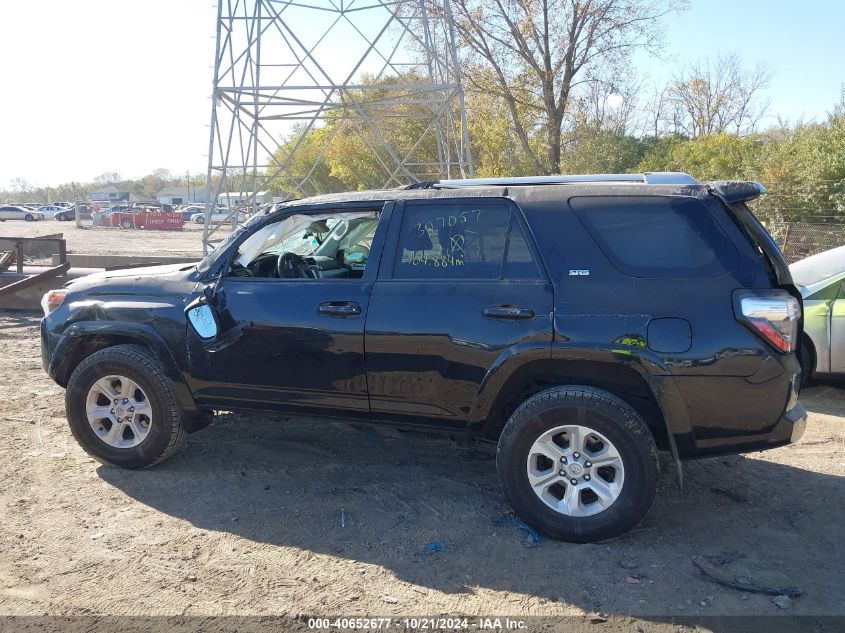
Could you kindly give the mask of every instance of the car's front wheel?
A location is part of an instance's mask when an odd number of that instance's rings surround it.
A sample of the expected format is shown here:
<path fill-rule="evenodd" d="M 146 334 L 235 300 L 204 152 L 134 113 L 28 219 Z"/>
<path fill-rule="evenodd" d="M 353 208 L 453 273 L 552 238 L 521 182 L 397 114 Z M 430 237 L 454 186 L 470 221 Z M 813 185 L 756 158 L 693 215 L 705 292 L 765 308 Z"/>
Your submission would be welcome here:
<path fill-rule="evenodd" d="M 66 215 L 64 213 L 60 213 L 55 216 L 55 218 L 56 220 L 61 221 L 65 221 L 68 219 Z"/>
<path fill-rule="evenodd" d="M 29 222 L 34 221 L 34 216 L 30 214 L 26 214 L 25 216 L 25 220 Z"/>
<path fill-rule="evenodd" d="M 573 542 L 591 542 L 618 536 L 632 529 L 647 513 L 655 496 L 659 473 L 656 444 L 645 422 L 627 403 L 605 391 L 587 386 L 563 386 L 547 389 L 529 398 L 510 417 L 499 440 L 497 456 L 497 470 L 508 501 L 520 517 L 539 531 L 552 538 Z"/>
<path fill-rule="evenodd" d="M 186 434 L 181 419 L 181 411 L 168 379 L 152 354 L 145 347 L 134 345 L 120 345 L 99 350 L 81 362 L 72 374 L 66 389 L 66 411 L 71 431 L 78 442 L 89 455 L 106 464 L 131 469 L 146 468 L 166 459 L 180 446 Z"/>

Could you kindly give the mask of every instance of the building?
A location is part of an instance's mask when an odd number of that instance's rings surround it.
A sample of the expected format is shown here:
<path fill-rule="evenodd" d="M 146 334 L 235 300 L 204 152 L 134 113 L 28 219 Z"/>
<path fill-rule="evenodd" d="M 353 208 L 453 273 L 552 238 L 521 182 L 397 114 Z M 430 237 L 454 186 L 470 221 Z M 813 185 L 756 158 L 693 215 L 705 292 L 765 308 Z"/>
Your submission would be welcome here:
<path fill-rule="evenodd" d="M 157 201 L 163 204 L 176 205 L 192 203 L 204 203 L 208 201 L 208 190 L 207 186 L 192 186 L 188 187 L 180 186 L 169 186 L 165 187 L 155 194 Z"/>
<path fill-rule="evenodd" d="M 237 206 L 246 203 L 250 203 L 254 197 L 256 204 L 264 204 L 272 201 L 272 196 L 266 191 L 261 191 L 254 194 L 251 192 L 222 192 L 217 197 L 217 203 L 227 207 Z"/>
<path fill-rule="evenodd" d="M 91 193 L 91 202 L 115 202 L 128 201 L 130 197 L 130 191 L 120 191 L 117 187 L 110 185 L 93 190 Z"/>

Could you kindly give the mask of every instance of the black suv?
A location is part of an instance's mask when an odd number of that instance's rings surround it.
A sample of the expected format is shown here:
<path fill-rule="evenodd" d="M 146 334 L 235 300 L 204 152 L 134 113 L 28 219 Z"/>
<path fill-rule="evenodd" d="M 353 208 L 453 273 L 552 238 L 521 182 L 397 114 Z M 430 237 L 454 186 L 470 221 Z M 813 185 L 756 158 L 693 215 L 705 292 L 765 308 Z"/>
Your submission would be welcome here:
<path fill-rule="evenodd" d="M 794 352 L 802 334 L 801 301 L 781 252 L 745 204 L 766 191 L 755 182 L 700 183 L 684 173 L 649 174 L 439 181 L 392 190 L 329 195 L 282 204 L 243 225 L 197 265 L 163 266 L 93 274 L 45 295 L 41 331 L 44 368 L 66 391 L 67 418 L 75 438 L 96 460 L 127 468 L 144 468 L 166 459 L 187 435 L 209 424 L 212 410 L 277 412 L 463 433 L 498 444 L 497 469 L 505 494 L 519 516 L 548 536 L 581 543 L 627 532 L 648 512 L 658 481 L 657 449 L 670 450 L 679 468 L 681 459 L 777 447 L 800 439 L 807 416 L 797 400 L 801 368 Z"/>

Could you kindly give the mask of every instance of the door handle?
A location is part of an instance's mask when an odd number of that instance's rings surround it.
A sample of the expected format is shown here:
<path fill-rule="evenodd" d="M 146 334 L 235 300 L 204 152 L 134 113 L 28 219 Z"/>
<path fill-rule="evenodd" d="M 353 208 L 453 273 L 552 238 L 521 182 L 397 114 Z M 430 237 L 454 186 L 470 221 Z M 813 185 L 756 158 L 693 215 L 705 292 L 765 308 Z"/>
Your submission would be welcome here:
<path fill-rule="evenodd" d="M 488 317 L 499 319 L 528 319 L 534 317 L 534 309 L 506 304 L 485 308 L 483 314 Z"/>
<path fill-rule="evenodd" d="M 320 303 L 318 309 L 319 313 L 324 315 L 348 317 L 357 316 L 361 314 L 361 306 L 358 302 L 338 301 Z"/>

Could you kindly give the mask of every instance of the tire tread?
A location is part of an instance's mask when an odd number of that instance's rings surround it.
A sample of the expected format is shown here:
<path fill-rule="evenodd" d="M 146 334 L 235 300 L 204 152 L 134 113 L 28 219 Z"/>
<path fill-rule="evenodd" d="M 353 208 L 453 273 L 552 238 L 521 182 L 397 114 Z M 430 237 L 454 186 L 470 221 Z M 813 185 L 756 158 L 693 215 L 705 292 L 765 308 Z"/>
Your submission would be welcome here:
<path fill-rule="evenodd" d="M 515 409 L 509 418 L 499 438 L 497 449 L 497 468 L 500 484 L 506 492 L 510 489 L 505 479 L 507 475 L 502 456 L 503 448 L 512 444 L 516 435 L 525 421 L 533 416 L 534 412 L 544 409 L 557 402 L 565 403 L 570 407 L 574 399 L 608 408 L 615 414 L 614 418 L 623 422 L 626 429 L 639 445 L 642 452 L 648 457 L 647 471 L 654 474 L 654 480 L 645 482 L 648 495 L 643 504 L 645 509 L 640 516 L 636 517 L 636 524 L 641 520 L 654 500 L 659 469 L 659 462 L 656 443 L 648 425 L 634 409 L 619 397 L 602 389 L 581 385 L 560 385 L 545 389 L 531 396 Z M 617 534 L 583 537 L 568 535 L 561 531 L 556 531 L 540 526 L 536 526 L 549 537 L 577 542 L 589 542 L 603 539 Z"/>
<path fill-rule="evenodd" d="M 181 421 L 181 410 L 166 375 L 150 350 L 142 345 L 132 344 L 123 344 L 104 348 L 88 356 L 74 369 L 68 382 L 69 388 L 77 377 L 89 367 L 105 360 L 123 362 L 131 366 L 141 366 L 150 374 L 158 389 L 158 394 L 163 402 L 166 411 L 165 422 L 170 425 L 169 441 L 162 453 L 151 462 L 138 468 L 149 468 L 163 462 L 179 449 L 187 437 L 187 433 Z M 101 457 L 92 454 L 87 449 L 83 441 L 71 425 L 71 430 L 77 440 L 90 455 L 99 461 L 104 461 Z"/>

